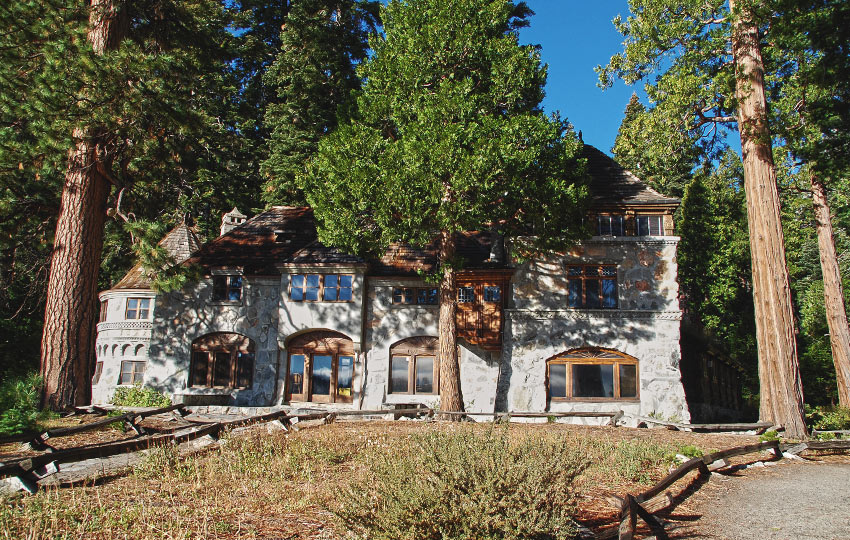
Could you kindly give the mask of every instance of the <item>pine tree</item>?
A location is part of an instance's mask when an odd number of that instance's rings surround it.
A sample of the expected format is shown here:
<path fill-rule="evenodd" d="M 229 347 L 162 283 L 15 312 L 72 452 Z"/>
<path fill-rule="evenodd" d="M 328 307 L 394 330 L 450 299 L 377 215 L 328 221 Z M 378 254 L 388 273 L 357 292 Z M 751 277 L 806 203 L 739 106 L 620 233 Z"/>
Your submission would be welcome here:
<path fill-rule="evenodd" d="M 507 236 L 534 235 L 538 249 L 565 245 L 582 234 L 583 172 L 576 158 L 581 144 L 564 121 L 546 117 L 540 108 L 546 72 L 536 47 L 518 45 L 517 27 L 527 24 L 528 6 L 504 0 L 392 0 L 382 11 L 385 34 L 369 41 L 375 53 L 362 66 L 360 73 L 365 82 L 351 121 L 342 122 L 333 133 L 320 141 L 318 153 L 300 185 L 317 214 L 321 241 L 359 253 L 379 252 L 395 241 L 424 246 L 435 241 L 438 248 L 440 304 L 439 324 L 440 408 L 451 411 L 462 410 L 455 328 L 456 290 L 454 273 L 461 263 L 456 252 L 456 234 L 462 231 L 495 229 Z"/>
<path fill-rule="evenodd" d="M 778 190 L 767 111 L 765 69 L 760 32 L 765 23 L 765 1 L 719 0 L 630 0 L 631 14 L 626 22 L 614 20 L 625 39 L 624 52 L 614 55 L 607 66 L 599 69 L 601 84 L 610 85 L 616 76 L 631 84 L 658 70 L 662 72 L 646 88 L 653 105 L 664 118 L 685 118 L 684 129 L 696 136 L 715 140 L 724 125 L 735 125 L 740 132 L 748 213 L 759 364 L 760 394 L 760 418 L 784 425 L 789 436 L 801 437 L 806 434 L 793 311 L 781 220 Z"/>
<path fill-rule="evenodd" d="M 235 85 L 227 73 L 231 58 L 230 12 L 214 0 L 114 2 L 110 0 L 50 0 L 46 2 L 15 3 L 1 11 L 3 61 L 0 70 L 0 126 L 4 135 L 0 148 L 0 173 L 6 186 L 17 180 L 27 185 L 43 182 L 62 194 L 55 235 L 46 302 L 42 358 L 46 404 L 57 409 L 87 401 L 96 314 L 96 297 L 107 204 L 136 200 L 136 204 L 167 200 L 171 209 L 181 193 L 189 196 L 210 177 L 224 178 L 232 162 L 220 157 L 234 154 L 239 142 L 222 112 Z M 116 209 L 116 215 L 130 215 L 126 207 Z"/>
<path fill-rule="evenodd" d="M 331 132 L 337 125 L 337 112 L 350 102 L 351 93 L 361 87 L 354 67 L 366 58 L 368 49 L 367 33 L 376 29 L 378 22 L 378 2 L 359 0 L 301 0 L 291 8 L 280 36 L 280 50 L 264 77 L 265 84 L 277 92 L 277 102 L 269 105 L 265 115 L 265 124 L 270 131 L 269 154 L 262 167 L 266 178 L 263 197 L 267 203 L 303 204 L 305 199 L 294 179 L 304 171 L 306 162 L 316 153 L 319 138 Z"/>
<path fill-rule="evenodd" d="M 640 101 L 637 95 L 633 93 L 627 106 L 612 151 L 618 162 L 666 196 L 681 197 L 691 178 L 693 169 L 697 166 L 703 150 L 696 139 L 678 120 L 671 122 L 669 118 L 661 114 L 658 108 L 647 109 Z"/>

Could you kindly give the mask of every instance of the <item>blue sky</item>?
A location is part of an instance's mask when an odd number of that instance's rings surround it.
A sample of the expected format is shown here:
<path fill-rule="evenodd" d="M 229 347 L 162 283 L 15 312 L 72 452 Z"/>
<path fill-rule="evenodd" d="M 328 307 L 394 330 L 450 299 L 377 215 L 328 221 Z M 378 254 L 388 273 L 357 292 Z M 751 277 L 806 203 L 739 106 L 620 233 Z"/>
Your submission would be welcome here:
<path fill-rule="evenodd" d="M 560 111 L 583 135 L 584 141 L 609 154 L 626 106 L 633 91 L 642 90 L 642 82 L 636 87 L 628 87 L 621 82 L 604 91 L 596 86 L 597 77 L 593 67 L 606 64 L 612 55 L 622 49 L 622 37 L 616 30 L 611 21 L 619 13 L 625 18 L 629 14 L 627 0 L 527 0 L 528 5 L 535 11 L 528 28 L 522 29 L 520 37 L 522 43 L 538 44 L 542 46 L 542 60 L 549 65 L 544 107 L 547 112 Z"/>

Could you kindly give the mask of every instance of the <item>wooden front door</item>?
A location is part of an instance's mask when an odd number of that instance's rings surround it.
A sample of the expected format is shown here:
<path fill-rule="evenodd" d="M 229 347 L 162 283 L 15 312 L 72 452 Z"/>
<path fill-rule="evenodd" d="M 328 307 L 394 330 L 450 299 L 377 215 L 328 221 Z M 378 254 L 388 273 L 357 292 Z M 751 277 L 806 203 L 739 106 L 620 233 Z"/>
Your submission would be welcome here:
<path fill-rule="evenodd" d="M 318 331 L 295 337 L 287 348 L 289 360 L 286 390 L 286 400 L 291 401 L 305 401 L 321 403 L 351 403 L 353 398 L 354 354 L 353 342 L 343 334 L 326 331 Z"/>

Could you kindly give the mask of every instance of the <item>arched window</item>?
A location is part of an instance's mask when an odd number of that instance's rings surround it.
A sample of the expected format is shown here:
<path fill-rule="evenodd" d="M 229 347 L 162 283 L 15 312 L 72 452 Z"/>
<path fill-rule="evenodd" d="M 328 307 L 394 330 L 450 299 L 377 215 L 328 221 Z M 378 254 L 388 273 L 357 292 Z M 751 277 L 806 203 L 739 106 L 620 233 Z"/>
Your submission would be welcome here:
<path fill-rule="evenodd" d="M 635 358 L 615 351 L 596 348 L 583 348 L 569 351 L 556 356 L 547 361 L 547 391 L 551 401 L 582 400 L 637 400 L 639 396 L 638 362 Z"/>
<path fill-rule="evenodd" d="M 287 401 L 305 401 L 329 403 L 351 403 L 353 398 L 354 354 L 354 345 L 352 340 L 343 334 L 330 331 L 314 331 L 294 337 L 287 346 L 288 357 Z"/>
<path fill-rule="evenodd" d="M 190 370 L 190 386 L 197 387 L 240 388 L 247 388 L 252 385 L 255 348 L 253 342 L 248 338 L 239 334 L 231 333 L 212 333 L 195 340 L 192 345 L 192 358 Z"/>
<path fill-rule="evenodd" d="M 390 348 L 390 379 L 389 392 L 396 394 L 436 394 L 438 390 L 438 365 L 437 361 L 438 341 L 437 337 L 423 336 L 418 336 L 399 341 Z"/>

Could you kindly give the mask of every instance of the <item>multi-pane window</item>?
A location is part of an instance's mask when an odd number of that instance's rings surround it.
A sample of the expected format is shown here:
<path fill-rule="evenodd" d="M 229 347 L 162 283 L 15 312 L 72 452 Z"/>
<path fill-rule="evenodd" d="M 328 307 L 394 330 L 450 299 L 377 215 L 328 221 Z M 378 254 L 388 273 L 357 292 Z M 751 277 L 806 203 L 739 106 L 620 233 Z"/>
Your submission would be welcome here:
<path fill-rule="evenodd" d="M 328 301 L 348 301 L 352 300 L 352 291 L 353 275 L 342 275 L 330 274 L 323 277 L 323 300 Z"/>
<path fill-rule="evenodd" d="M 146 361 L 121 361 L 121 369 L 118 385 L 129 385 L 143 382 L 143 379 Z"/>
<path fill-rule="evenodd" d="M 100 303 L 99 323 L 100 322 L 105 322 L 107 318 L 107 311 L 108 301 L 103 299 Z"/>
<path fill-rule="evenodd" d="M 501 303 L 501 287 L 494 285 L 485 285 L 483 288 L 483 301 L 491 303 Z"/>
<path fill-rule="evenodd" d="M 426 288 L 396 287 L 393 290 L 392 302 L 395 304 L 407 304 L 434 305 L 438 304 L 438 290 L 436 287 Z"/>
<path fill-rule="evenodd" d="M 317 331 L 295 337 L 288 349 L 289 360 L 286 389 L 287 399 L 291 401 L 304 401 L 334 403 L 351 403 L 353 399 L 354 355 L 353 342 L 342 334 L 328 331 Z"/>
<path fill-rule="evenodd" d="M 297 302 L 306 301 L 332 301 L 347 302 L 353 299 L 353 276 L 344 274 L 293 274 L 290 279 L 290 299 Z"/>
<path fill-rule="evenodd" d="M 242 296 L 242 290 L 243 280 L 242 276 L 236 275 L 218 275 L 213 277 L 213 301 L 240 301 Z"/>
<path fill-rule="evenodd" d="M 638 398 L 638 367 L 636 359 L 617 352 L 598 349 L 580 349 L 560 355 L 547 362 L 547 375 L 549 398 L 554 401 L 574 399 L 596 399 L 629 400 Z"/>
<path fill-rule="evenodd" d="M 625 236 L 624 216 L 620 215 L 599 215 L 597 218 L 597 236 Z"/>
<path fill-rule="evenodd" d="M 616 309 L 618 304 L 617 277 L 617 268 L 613 265 L 568 265 L 567 269 L 568 279 L 568 305 L 572 308 L 603 309 Z"/>
<path fill-rule="evenodd" d="M 389 392 L 395 394 L 434 394 L 438 393 L 437 380 L 438 363 L 436 362 L 438 341 L 435 337 L 422 336 L 407 339 L 395 344 L 390 351 L 390 377 Z"/>
<path fill-rule="evenodd" d="M 457 301 L 459 303 L 473 303 L 475 300 L 475 292 L 474 287 L 470 286 L 462 286 L 457 288 L 458 292 Z"/>
<path fill-rule="evenodd" d="M 92 381 L 93 386 L 98 384 L 102 374 L 104 361 L 97 361 Z"/>
<path fill-rule="evenodd" d="M 195 341 L 192 346 L 192 360 L 190 372 L 190 387 L 246 388 L 252 386 L 252 380 L 254 360 L 254 350 L 252 342 L 247 338 L 238 334 L 228 333 L 218 333 L 205 336 Z"/>
<path fill-rule="evenodd" d="M 125 319 L 129 320 L 132 319 L 138 319 L 142 320 L 149 319 L 150 315 L 150 306 L 151 298 L 128 298 L 127 300 L 125 314 Z"/>
<path fill-rule="evenodd" d="M 664 234 L 663 215 L 638 215 L 636 218 L 636 232 L 637 236 L 663 236 Z"/>

